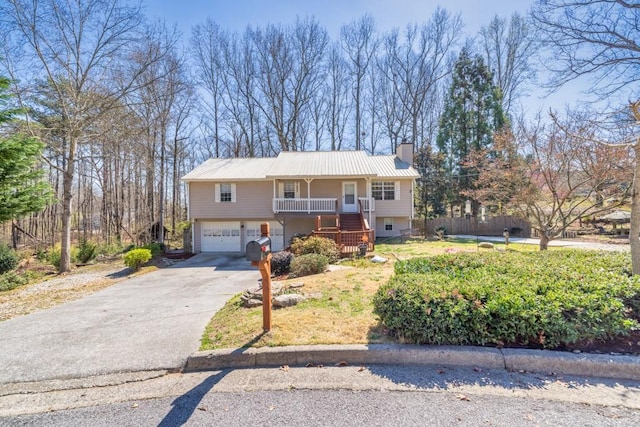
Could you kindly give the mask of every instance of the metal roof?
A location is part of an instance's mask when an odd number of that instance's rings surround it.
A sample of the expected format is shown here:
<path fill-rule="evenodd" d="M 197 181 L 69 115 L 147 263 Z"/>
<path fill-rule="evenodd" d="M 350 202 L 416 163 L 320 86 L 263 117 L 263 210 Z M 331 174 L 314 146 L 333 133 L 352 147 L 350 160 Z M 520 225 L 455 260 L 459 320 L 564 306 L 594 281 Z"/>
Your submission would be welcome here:
<path fill-rule="evenodd" d="M 378 177 L 399 178 L 414 178 L 419 177 L 419 173 L 410 165 L 402 161 L 394 155 L 386 155 L 382 156 L 369 156 L 368 160 L 375 171 Z"/>
<path fill-rule="evenodd" d="M 335 177 L 358 176 L 375 176 L 376 172 L 371 166 L 368 161 L 368 157 L 364 151 L 319 151 L 317 152 L 281 152 L 278 156 L 275 162 L 267 174 L 267 178 L 294 177 Z"/>
<path fill-rule="evenodd" d="M 327 151 L 323 152 L 282 152 L 275 158 L 252 158 L 210 159 L 182 177 L 182 181 L 217 181 L 240 180 L 254 180 L 286 178 L 353 177 L 413 178 L 420 176 L 414 168 L 398 159 L 395 155 L 375 156 L 369 156 L 363 151 Z"/>
<path fill-rule="evenodd" d="M 267 172 L 276 160 L 276 158 L 243 158 L 223 159 L 213 158 L 206 161 L 181 178 L 184 181 L 199 181 L 250 180 L 256 180 L 265 179 Z"/>

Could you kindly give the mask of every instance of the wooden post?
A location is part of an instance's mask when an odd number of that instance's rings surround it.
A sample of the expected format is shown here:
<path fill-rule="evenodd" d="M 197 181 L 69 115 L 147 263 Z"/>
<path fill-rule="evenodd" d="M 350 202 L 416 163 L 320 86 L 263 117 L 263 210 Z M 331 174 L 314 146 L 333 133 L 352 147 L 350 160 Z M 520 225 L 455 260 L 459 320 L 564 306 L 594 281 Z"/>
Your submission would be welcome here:
<path fill-rule="evenodd" d="M 263 323 L 263 329 L 266 333 L 271 330 L 271 315 L 272 311 L 271 292 L 271 252 L 264 259 L 259 262 L 259 267 L 262 277 L 262 289 Z M 261 223 L 261 235 L 264 237 L 270 237 L 270 227 L 269 223 Z"/>

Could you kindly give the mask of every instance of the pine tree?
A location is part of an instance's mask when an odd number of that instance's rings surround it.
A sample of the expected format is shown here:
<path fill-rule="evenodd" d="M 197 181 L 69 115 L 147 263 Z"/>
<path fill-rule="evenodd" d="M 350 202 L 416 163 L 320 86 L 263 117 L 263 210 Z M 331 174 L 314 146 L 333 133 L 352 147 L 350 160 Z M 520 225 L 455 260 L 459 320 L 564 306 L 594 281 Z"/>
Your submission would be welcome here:
<path fill-rule="evenodd" d="M 463 199 L 462 193 L 473 188 L 476 180 L 477 171 L 465 165 L 466 158 L 473 152 L 489 148 L 493 145 L 493 134 L 504 127 L 507 121 L 501 105 L 501 92 L 493 82 L 493 76 L 479 54 L 472 58 L 468 49 L 464 47 L 455 65 L 451 84 L 443 113 L 440 118 L 437 140 L 437 147 L 445 157 L 445 169 L 450 178 L 450 190 L 447 203 L 452 205 L 461 203 Z"/>
<path fill-rule="evenodd" d="M 42 180 L 43 170 L 36 167 L 44 145 L 36 138 L 26 136 L 18 131 L 13 125 L 22 111 L 18 109 L 6 107 L 9 97 L 7 93 L 11 80 L 0 76 L 0 221 L 12 220 L 43 209 L 49 201 L 51 192 L 48 184 Z"/>

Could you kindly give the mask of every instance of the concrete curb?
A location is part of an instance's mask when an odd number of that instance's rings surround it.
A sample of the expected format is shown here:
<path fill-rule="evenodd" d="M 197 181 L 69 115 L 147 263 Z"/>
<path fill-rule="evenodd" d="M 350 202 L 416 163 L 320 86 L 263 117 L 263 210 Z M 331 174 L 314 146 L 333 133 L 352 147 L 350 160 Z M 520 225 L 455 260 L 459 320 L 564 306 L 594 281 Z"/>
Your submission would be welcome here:
<path fill-rule="evenodd" d="M 350 365 L 381 364 L 463 366 L 533 372 L 636 380 L 640 380 L 640 357 L 591 354 L 577 354 L 543 350 L 505 349 L 459 346 L 427 346 L 375 344 L 369 345 L 358 344 L 354 345 L 327 345 L 262 348 L 226 349 L 196 352 L 189 357 L 183 371 L 188 372 L 240 368 L 268 367 L 285 365 L 302 366 L 311 363 L 318 365 L 333 365 L 344 361 Z"/>

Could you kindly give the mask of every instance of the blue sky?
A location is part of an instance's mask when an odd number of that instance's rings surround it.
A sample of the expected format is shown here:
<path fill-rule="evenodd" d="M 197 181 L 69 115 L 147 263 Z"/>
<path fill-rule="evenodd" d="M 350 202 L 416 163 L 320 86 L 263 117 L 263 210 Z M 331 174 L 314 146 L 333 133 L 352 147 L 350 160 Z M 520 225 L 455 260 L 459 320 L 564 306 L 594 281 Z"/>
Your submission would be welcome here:
<path fill-rule="evenodd" d="M 263 25 L 269 23 L 292 23 L 297 17 L 314 16 L 329 32 L 332 38 L 336 38 L 342 25 L 359 18 L 366 13 L 372 14 L 380 30 L 384 31 L 396 27 L 403 28 L 408 22 L 426 22 L 438 5 L 453 13 L 461 13 L 467 34 L 475 35 L 480 27 L 487 24 L 495 14 L 506 17 L 515 11 L 525 14 L 533 2 L 525 0 L 450 0 L 446 1 L 424 0 L 181 0 L 143 0 L 148 16 L 153 19 L 164 19 L 170 24 L 176 23 L 185 35 L 189 35 L 191 26 L 199 23 L 210 17 L 222 26 L 231 29 L 243 30 L 247 25 Z"/>
<path fill-rule="evenodd" d="M 372 15 L 379 31 L 385 31 L 395 28 L 403 28 L 408 24 L 426 22 L 439 5 L 454 14 L 460 13 L 465 25 L 464 29 L 467 36 L 472 37 L 476 35 L 481 27 L 488 24 L 494 15 L 507 18 L 515 11 L 525 15 L 533 4 L 534 0 L 449 0 L 445 1 L 429 0 L 142 0 L 149 19 L 163 19 L 170 25 L 176 24 L 183 34 L 185 42 L 189 39 L 192 26 L 203 22 L 210 17 L 225 29 L 243 31 L 248 25 L 263 26 L 269 23 L 290 24 L 298 17 L 313 16 L 327 29 L 331 38 L 337 40 L 341 26 L 359 18 L 368 13 Z M 574 83 L 556 93 L 549 95 L 542 89 L 533 87 L 532 96 L 525 104 L 525 108 L 530 113 L 545 111 L 550 107 L 562 109 L 564 104 L 583 97 L 579 90 L 583 85 L 579 83 Z"/>

